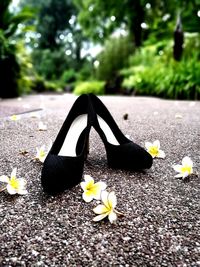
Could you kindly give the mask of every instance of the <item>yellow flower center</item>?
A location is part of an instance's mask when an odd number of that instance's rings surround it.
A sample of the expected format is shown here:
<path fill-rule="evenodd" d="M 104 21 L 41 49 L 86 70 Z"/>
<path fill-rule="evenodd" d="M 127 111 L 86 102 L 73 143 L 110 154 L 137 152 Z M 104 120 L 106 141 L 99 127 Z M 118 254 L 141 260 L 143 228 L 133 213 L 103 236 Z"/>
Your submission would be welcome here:
<path fill-rule="evenodd" d="M 40 156 L 41 158 L 45 156 L 45 151 L 40 151 Z"/>
<path fill-rule="evenodd" d="M 93 190 L 94 184 L 95 183 L 89 182 L 86 187 L 86 190 L 89 191 Z"/>
<path fill-rule="evenodd" d="M 152 146 L 151 148 L 150 146 L 149 153 L 153 156 L 158 156 L 159 152 L 159 151 L 158 147 Z"/>
<path fill-rule="evenodd" d="M 192 172 L 192 167 L 190 166 L 183 166 L 181 169 L 182 174 L 183 173 L 187 173 L 186 172 L 189 174 L 193 173 Z"/>
<path fill-rule="evenodd" d="M 15 189 L 18 189 L 19 187 L 19 181 L 14 177 L 12 177 L 9 182 L 9 183 L 11 186 L 12 187 Z"/>

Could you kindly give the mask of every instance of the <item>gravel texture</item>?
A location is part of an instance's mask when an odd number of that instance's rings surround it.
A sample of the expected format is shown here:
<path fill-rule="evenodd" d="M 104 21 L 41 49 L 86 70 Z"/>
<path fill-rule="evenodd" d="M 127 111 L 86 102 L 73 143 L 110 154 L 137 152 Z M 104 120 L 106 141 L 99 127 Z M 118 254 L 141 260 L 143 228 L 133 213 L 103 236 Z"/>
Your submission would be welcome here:
<path fill-rule="evenodd" d="M 113 225 L 106 220 L 96 223 L 91 220 L 95 215 L 92 210 L 97 204 L 96 202 L 86 203 L 82 200 L 82 191 L 79 185 L 57 196 L 51 197 L 44 194 L 40 184 L 40 175 L 42 164 L 32 160 L 36 153 L 36 147 L 47 145 L 54 140 L 68 112 L 76 97 L 70 94 L 63 95 L 40 95 L 24 97 L 20 99 L 0 101 L 0 175 L 9 175 L 13 167 L 18 167 L 18 177 L 24 177 L 27 181 L 29 194 L 24 196 L 11 196 L 4 192 L 0 192 L 0 266 L 57 266 L 61 267 L 68 266 L 114 266 L 153 267 L 162 266 L 193 267 L 200 266 L 200 177 L 195 175 L 184 181 L 174 178 L 175 172 L 171 166 L 180 163 L 184 156 L 190 156 L 195 165 L 194 171 L 198 172 L 200 168 L 200 102 L 159 100 L 155 98 L 108 96 L 100 97 L 113 115 L 122 131 L 138 144 L 144 147 L 144 142 L 159 139 L 161 143 L 161 149 L 165 151 L 166 159 L 156 159 L 151 169 L 145 172 L 128 172 L 120 170 L 112 170 L 107 167 L 104 145 L 95 131 L 91 130 L 90 141 L 90 153 L 85 164 L 84 174 L 89 174 L 97 181 L 106 181 L 109 190 L 114 190 L 118 199 L 117 209 L 126 214 Z M 41 118 L 32 118 L 29 113 L 24 113 L 19 121 L 11 121 L 7 115 L 42 108 L 38 113 Z M 47 131 L 38 131 L 38 123 L 41 119 L 48 126 Z M 25 150 L 29 153 L 19 153 Z"/>

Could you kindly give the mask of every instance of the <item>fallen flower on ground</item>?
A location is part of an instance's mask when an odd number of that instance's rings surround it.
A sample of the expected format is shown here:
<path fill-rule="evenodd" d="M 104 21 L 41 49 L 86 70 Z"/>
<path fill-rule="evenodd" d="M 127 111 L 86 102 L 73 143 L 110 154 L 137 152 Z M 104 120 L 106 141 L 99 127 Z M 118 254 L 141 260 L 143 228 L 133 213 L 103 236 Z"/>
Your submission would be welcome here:
<path fill-rule="evenodd" d="M 158 158 L 165 158 L 165 154 L 164 151 L 160 150 L 160 141 L 158 140 L 154 141 L 153 143 L 147 142 L 145 142 L 145 146 L 148 152 L 153 158 L 157 157 Z"/>
<path fill-rule="evenodd" d="M 37 148 L 36 147 L 37 152 L 35 158 L 34 159 L 38 160 L 43 163 L 47 155 L 47 152 L 45 150 L 45 145 L 41 146 L 43 147 Z"/>
<path fill-rule="evenodd" d="M 16 114 L 13 115 L 9 118 L 13 121 L 17 121 L 20 120 L 21 117 L 18 115 L 14 115 Z"/>
<path fill-rule="evenodd" d="M 122 213 L 117 211 L 115 208 L 117 204 L 117 199 L 115 193 L 113 192 L 102 191 L 101 195 L 101 199 L 103 203 L 99 205 L 93 209 L 94 213 L 98 214 L 97 216 L 93 218 L 93 222 L 94 220 L 96 222 L 101 220 L 108 216 L 110 223 L 114 223 L 117 219 L 117 215 L 123 215 Z"/>
<path fill-rule="evenodd" d="M 175 113 L 175 118 L 178 119 L 182 119 L 183 117 L 181 114 L 177 113 L 176 115 Z"/>
<path fill-rule="evenodd" d="M 177 172 L 179 173 L 174 177 L 177 178 L 183 178 L 183 179 L 190 175 L 191 174 L 193 174 L 193 163 L 191 159 L 187 156 L 182 159 L 182 165 L 175 165 L 174 164 L 173 169 Z"/>
<path fill-rule="evenodd" d="M 41 121 L 39 123 L 38 130 L 41 131 L 46 131 L 47 130 L 47 126 Z"/>
<path fill-rule="evenodd" d="M 101 196 L 101 192 L 106 189 L 107 185 L 103 182 L 100 181 L 100 182 L 95 183 L 93 178 L 89 175 L 85 175 L 84 177 L 85 181 L 80 184 L 84 192 L 83 192 L 82 196 L 85 202 L 89 202 L 93 200 L 94 199 L 99 200 Z"/>
<path fill-rule="evenodd" d="M 28 193 L 26 189 L 26 183 L 25 179 L 21 178 L 17 178 L 16 176 L 17 168 L 14 168 L 12 171 L 10 179 L 9 177 L 4 175 L 2 176 L 0 176 L 0 182 L 7 183 L 7 185 L 2 191 L 6 189 L 7 189 L 8 193 L 12 195 L 17 194 L 23 195 Z"/>

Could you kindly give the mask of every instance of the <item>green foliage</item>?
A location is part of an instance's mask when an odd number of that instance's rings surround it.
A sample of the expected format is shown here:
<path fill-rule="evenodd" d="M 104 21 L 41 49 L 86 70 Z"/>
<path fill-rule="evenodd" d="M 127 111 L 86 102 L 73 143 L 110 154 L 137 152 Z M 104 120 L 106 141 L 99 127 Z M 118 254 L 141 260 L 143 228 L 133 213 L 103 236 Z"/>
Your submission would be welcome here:
<path fill-rule="evenodd" d="M 61 79 L 64 84 L 70 84 L 76 81 L 77 77 L 77 74 L 74 69 L 69 69 L 65 71 L 64 72 L 62 75 Z"/>
<path fill-rule="evenodd" d="M 9 9 L 9 5 L 11 4 L 12 0 L 1 0 L 0 3 L 0 30 L 1 28 L 3 32 L 6 39 L 7 38 L 12 37 L 16 32 L 19 24 L 20 24 L 29 19 L 33 17 L 33 13 L 32 12 L 29 8 L 25 8 L 16 14 L 11 13 Z"/>
<path fill-rule="evenodd" d="M 45 83 L 45 79 L 44 81 L 43 77 L 37 75 L 37 77 L 36 75 L 32 81 L 32 90 L 36 92 L 44 92 L 46 90 Z"/>
<path fill-rule="evenodd" d="M 52 51 L 49 49 L 36 49 L 32 54 L 33 60 L 37 73 L 47 79 L 51 80 L 60 78 L 60 77 L 66 68 L 68 67 L 67 62 L 67 57 L 64 51 L 64 50 L 59 49 L 59 50 Z"/>
<path fill-rule="evenodd" d="M 75 93 L 73 94 L 79 95 L 83 94 L 92 93 L 99 95 L 105 94 L 104 93 L 104 88 L 105 82 L 101 81 L 89 81 L 87 82 L 82 82 L 78 83 L 73 92 Z"/>
<path fill-rule="evenodd" d="M 125 78 L 123 82 L 123 87 L 127 89 L 134 89 L 135 94 L 146 95 L 150 95 L 175 99 L 200 99 L 200 51 L 200 44 L 199 35 L 195 38 L 187 38 L 183 59 L 179 62 L 174 61 L 172 57 L 172 44 L 169 42 L 168 46 L 163 50 L 159 50 L 160 44 L 149 46 L 143 48 L 130 58 L 131 67 L 122 71 L 121 73 Z M 195 49 L 194 44 L 199 49 Z"/>
<path fill-rule="evenodd" d="M 11 0 L 1 0 L 0 3 L 0 83 L 4 86 L 1 86 L 0 97 L 6 98 L 7 97 L 13 97 L 17 96 L 21 93 L 20 90 L 20 81 L 23 85 L 22 78 L 22 68 L 17 56 L 18 51 L 16 43 L 17 35 L 16 33 L 18 28 L 18 25 L 31 17 L 33 15 L 27 8 L 16 14 L 10 12 L 9 7 Z M 25 83 L 25 78 L 24 81 Z"/>
<path fill-rule="evenodd" d="M 96 75 L 98 79 L 103 80 L 109 81 L 110 80 L 117 75 L 118 75 L 118 71 L 125 66 L 128 60 L 128 56 L 133 52 L 133 46 L 130 41 L 131 40 L 127 37 L 122 37 L 118 38 L 112 38 L 106 42 L 104 49 L 99 55 L 98 57 L 99 63 L 99 65 L 96 71 Z"/>
<path fill-rule="evenodd" d="M 62 92 L 63 90 L 60 85 L 60 82 L 58 81 L 45 81 L 45 89 L 46 91 L 55 92 Z"/>
<path fill-rule="evenodd" d="M 98 68 L 96 70 L 96 75 L 97 79 L 106 81 L 106 93 L 115 93 L 119 91 L 120 83 L 120 79 L 119 70 L 124 67 L 125 67 L 128 61 L 129 54 L 130 55 L 133 51 L 133 46 L 131 42 L 129 37 L 122 37 L 118 38 L 112 38 L 106 42 L 104 49 L 98 56 L 99 64 Z"/>
<path fill-rule="evenodd" d="M 37 34 L 33 35 L 31 40 L 28 44 L 33 50 L 32 56 L 34 65 L 38 74 L 46 79 L 51 80 L 60 79 L 63 72 L 67 69 L 72 69 L 79 71 L 82 67 L 85 61 L 85 60 L 81 58 L 81 50 L 86 37 L 83 37 L 82 31 L 76 21 L 77 10 L 72 0 L 43 0 L 39 1 L 29 0 L 21 0 L 20 5 L 22 9 L 28 5 L 35 9 L 37 13 L 34 20 L 28 22 L 28 25 L 35 25 Z"/>
<path fill-rule="evenodd" d="M 123 25 L 130 35 L 134 37 L 136 46 L 141 44 L 141 33 L 142 31 L 141 24 L 144 20 L 144 17 L 146 1 L 133 1 L 135 0 L 120 1 L 112 0 L 108 1 L 96 0 L 97 1 L 89 0 L 86 1 L 82 0 L 74 0 L 75 3 L 79 10 L 78 17 L 79 21 L 83 28 L 85 34 L 90 37 L 95 41 L 105 41 L 105 38 L 109 38 L 110 34 L 115 30 L 120 28 Z"/>
<path fill-rule="evenodd" d="M 32 87 L 30 88 L 34 91 L 39 93 L 44 92 L 61 92 L 62 90 L 62 88 L 60 86 L 60 82 L 56 81 L 45 81 L 43 77 L 36 75 L 37 76 L 33 77 L 31 85 Z"/>
<path fill-rule="evenodd" d="M 39 33 L 41 34 L 41 38 L 39 40 L 39 47 L 41 48 L 55 50 L 53 49 L 57 49 L 60 44 L 61 39 L 60 41 L 59 35 L 62 34 L 60 33 L 70 27 L 69 21 L 71 17 L 71 16 L 76 14 L 76 11 L 72 1 L 66 0 L 51 0 L 47 1 L 42 1 L 39 14 L 39 19 L 37 28 Z"/>
<path fill-rule="evenodd" d="M 92 64 L 90 61 L 86 60 L 77 74 L 77 80 L 80 81 L 86 81 L 92 79 L 94 75 L 94 72 Z"/>
<path fill-rule="evenodd" d="M 30 93 L 32 89 L 33 85 L 33 80 L 35 77 L 35 71 L 33 67 L 32 61 L 30 53 L 27 52 L 22 41 L 19 41 L 17 45 L 17 60 L 20 66 L 20 76 L 18 80 L 18 91 L 19 95 L 24 94 Z"/>
<path fill-rule="evenodd" d="M 131 0 L 121 1 L 111 0 L 107 1 L 97 0 L 74 0 L 75 3 L 79 10 L 78 17 L 79 21 L 83 28 L 85 34 L 93 40 L 100 42 L 104 42 L 110 35 L 115 30 L 123 27 L 133 38 L 136 46 L 140 47 L 145 39 L 146 40 L 152 32 L 157 39 L 169 37 L 176 21 L 177 14 L 180 10 L 184 25 L 184 29 L 191 32 L 199 32 L 200 26 L 200 21 L 197 15 L 198 10 L 200 10 L 200 0 L 184 0 L 180 1 L 174 0 L 161 0 L 157 1 L 153 0 Z M 141 26 L 144 21 L 147 24 L 147 28 Z"/>

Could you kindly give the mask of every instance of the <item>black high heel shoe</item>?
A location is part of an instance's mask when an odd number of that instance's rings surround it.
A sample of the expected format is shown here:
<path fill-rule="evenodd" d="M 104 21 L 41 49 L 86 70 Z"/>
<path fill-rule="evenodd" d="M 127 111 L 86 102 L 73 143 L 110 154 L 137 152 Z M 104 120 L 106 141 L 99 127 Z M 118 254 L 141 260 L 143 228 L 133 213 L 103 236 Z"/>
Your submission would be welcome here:
<path fill-rule="evenodd" d="M 144 149 L 130 140 L 123 134 L 119 128 L 108 110 L 98 97 L 90 93 L 90 96 L 94 111 L 96 115 L 94 120 L 93 125 L 95 129 L 99 134 L 101 138 L 104 143 L 106 150 L 108 165 L 113 168 L 117 168 L 129 170 L 140 170 L 149 168 L 152 166 L 153 160 L 152 156 Z"/>
<path fill-rule="evenodd" d="M 44 191 L 50 194 L 55 194 L 63 191 L 76 185 L 81 181 L 83 170 L 84 164 L 84 160 L 88 152 L 88 140 L 92 122 L 93 118 L 93 114 L 89 96 L 87 95 L 81 95 L 75 102 L 71 109 L 58 134 L 44 162 L 44 163 L 41 175 L 41 180 L 42 186 Z"/>

